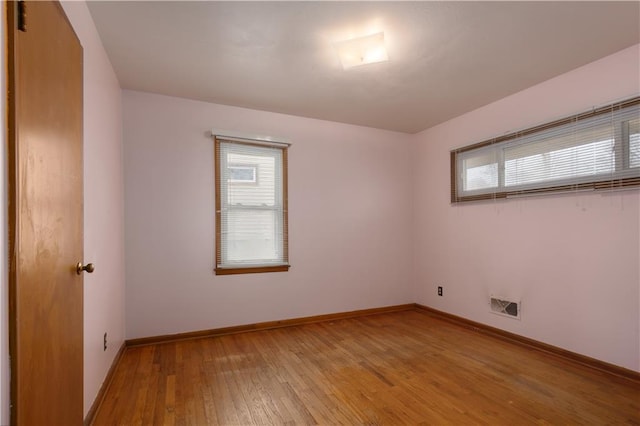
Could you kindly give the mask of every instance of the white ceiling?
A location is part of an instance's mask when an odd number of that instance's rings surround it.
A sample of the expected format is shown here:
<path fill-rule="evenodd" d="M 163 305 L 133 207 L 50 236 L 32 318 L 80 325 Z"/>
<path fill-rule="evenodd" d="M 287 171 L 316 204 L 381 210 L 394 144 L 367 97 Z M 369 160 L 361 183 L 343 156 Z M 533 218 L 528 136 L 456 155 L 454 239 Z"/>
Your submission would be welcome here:
<path fill-rule="evenodd" d="M 640 42 L 640 2 L 245 2 L 89 1 L 89 8 L 122 87 L 180 97 L 412 133 L 417 132 Z M 332 43 L 343 39 L 370 34 L 384 30 L 390 62 L 343 70 Z"/>

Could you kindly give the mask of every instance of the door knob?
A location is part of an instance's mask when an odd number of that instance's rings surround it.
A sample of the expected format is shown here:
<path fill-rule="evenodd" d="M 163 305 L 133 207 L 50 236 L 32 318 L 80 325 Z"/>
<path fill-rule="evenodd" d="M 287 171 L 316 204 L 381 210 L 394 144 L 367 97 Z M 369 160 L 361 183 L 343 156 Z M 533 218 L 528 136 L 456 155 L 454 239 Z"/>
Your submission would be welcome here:
<path fill-rule="evenodd" d="M 92 263 L 87 263 L 89 264 L 82 266 L 84 265 L 80 262 L 79 262 L 76 267 L 76 271 L 79 276 L 83 271 L 85 271 L 89 273 L 93 273 L 95 269 L 94 264 Z"/>

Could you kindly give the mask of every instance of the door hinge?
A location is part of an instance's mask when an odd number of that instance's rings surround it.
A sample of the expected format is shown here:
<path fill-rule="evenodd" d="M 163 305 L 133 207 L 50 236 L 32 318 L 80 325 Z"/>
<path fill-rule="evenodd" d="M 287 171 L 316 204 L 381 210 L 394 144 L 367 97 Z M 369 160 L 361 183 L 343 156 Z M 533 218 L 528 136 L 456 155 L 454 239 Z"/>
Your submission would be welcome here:
<path fill-rule="evenodd" d="M 18 15 L 17 20 L 18 30 L 25 32 L 26 32 L 26 5 L 25 1 L 21 0 L 17 2 L 17 5 Z"/>

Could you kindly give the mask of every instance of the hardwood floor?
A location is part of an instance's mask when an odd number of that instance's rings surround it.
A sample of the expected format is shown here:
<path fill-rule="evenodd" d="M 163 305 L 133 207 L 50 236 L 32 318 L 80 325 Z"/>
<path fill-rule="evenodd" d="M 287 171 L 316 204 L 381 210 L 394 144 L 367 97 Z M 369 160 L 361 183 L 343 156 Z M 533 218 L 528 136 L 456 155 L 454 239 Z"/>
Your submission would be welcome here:
<path fill-rule="evenodd" d="M 179 425 L 322 424 L 456 424 L 522 425 L 530 424 L 640 424 L 640 384 L 497 339 L 417 311 L 406 311 L 263 331 L 128 348 L 123 356 L 93 425 L 128 425 L 175 424 Z"/>

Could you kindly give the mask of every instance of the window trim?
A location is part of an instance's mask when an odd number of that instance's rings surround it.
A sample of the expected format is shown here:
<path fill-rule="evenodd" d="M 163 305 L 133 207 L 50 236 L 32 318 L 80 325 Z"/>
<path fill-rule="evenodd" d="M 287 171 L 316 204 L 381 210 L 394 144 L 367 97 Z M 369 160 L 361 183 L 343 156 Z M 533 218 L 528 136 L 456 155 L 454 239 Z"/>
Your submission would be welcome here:
<path fill-rule="evenodd" d="M 219 137 L 214 135 L 214 158 L 215 180 L 215 263 L 214 271 L 216 275 L 225 275 L 255 273 L 280 272 L 286 272 L 290 269 L 289 258 L 288 233 L 288 150 L 289 144 L 283 143 L 242 140 L 231 138 Z M 249 265 L 245 267 L 222 267 L 222 244 L 221 176 L 220 163 L 220 143 L 224 142 L 260 147 L 269 146 L 282 149 L 282 184 L 283 230 L 283 257 L 286 264 L 278 265 Z"/>
<path fill-rule="evenodd" d="M 554 121 L 497 137 L 450 151 L 451 189 L 451 203 L 472 201 L 502 199 L 518 196 L 548 193 L 587 190 L 609 190 L 629 188 L 640 186 L 640 176 L 628 177 L 616 177 L 609 179 L 566 184 L 558 184 L 537 188 L 521 188 L 509 191 L 500 186 L 494 191 L 480 194 L 464 195 L 458 195 L 458 187 L 460 175 L 458 156 L 463 153 L 496 144 L 546 131 L 551 129 L 585 120 L 622 109 L 640 105 L 640 95 L 632 98 Z"/>

